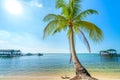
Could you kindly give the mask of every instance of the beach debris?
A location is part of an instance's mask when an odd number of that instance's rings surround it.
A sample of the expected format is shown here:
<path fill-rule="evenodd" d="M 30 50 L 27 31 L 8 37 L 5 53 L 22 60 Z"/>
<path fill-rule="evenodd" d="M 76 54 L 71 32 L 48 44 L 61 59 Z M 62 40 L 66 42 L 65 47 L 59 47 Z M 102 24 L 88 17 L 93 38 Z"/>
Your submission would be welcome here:
<path fill-rule="evenodd" d="M 62 79 L 70 79 L 70 77 L 69 77 L 65 75 L 66 76 L 61 76 Z"/>

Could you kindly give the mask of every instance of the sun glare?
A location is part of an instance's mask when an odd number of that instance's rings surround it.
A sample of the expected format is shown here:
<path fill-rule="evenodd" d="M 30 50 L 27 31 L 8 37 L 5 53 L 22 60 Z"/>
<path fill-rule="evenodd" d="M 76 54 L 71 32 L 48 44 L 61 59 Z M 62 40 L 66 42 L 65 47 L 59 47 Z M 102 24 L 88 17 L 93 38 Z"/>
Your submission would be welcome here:
<path fill-rule="evenodd" d="M 22 14 L 23 10 L 22 6 L 19 1 L 15 0 L 6 0 L 5 3 L 5 8 L 9 13 L 14 14 Z"/>

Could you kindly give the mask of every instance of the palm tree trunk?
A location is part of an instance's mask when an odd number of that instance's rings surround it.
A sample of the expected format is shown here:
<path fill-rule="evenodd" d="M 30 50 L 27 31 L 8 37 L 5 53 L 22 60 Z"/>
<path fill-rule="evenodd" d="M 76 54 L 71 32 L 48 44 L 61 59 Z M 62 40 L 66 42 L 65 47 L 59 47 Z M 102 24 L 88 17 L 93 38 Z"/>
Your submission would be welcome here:
<path fill-rule="evenodd" d="M 91 76 L 88 72 L 82 65 L 79 60 L 76 54 L 74 42 L 74 35 L 73 28 L 71 27 L 69 27 L 70 31 L 69 39 L 70 41 L 70 46 L 73 59 L 74 62 L 74 66 L 76 71 L 76 76 L 80 76 L 79 77 L 83 75 L 91 77 Z"/>

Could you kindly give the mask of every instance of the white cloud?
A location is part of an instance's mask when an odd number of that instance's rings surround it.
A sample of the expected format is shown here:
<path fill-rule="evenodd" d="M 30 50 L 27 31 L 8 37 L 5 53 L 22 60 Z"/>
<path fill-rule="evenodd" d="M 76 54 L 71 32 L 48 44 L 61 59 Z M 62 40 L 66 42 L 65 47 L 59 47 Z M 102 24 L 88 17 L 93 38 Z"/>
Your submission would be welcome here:
<path fill-rule="evenodd" d="M 0 40 L 0 44 L 3 44 L 7 42 L 3 40 Z"/>
<path fill-rule="evenodd" d="M 4 39 L 10 37 L 12 35 L 8 32 L 3 30 L 0 30 L 0 40 L 1 38 Z"/>
<path fill-rule="evenodd" d="M 34 52 L 32 53 L 36 52 L 40 52 L 41 51 L 41 47 L 39 46 L 44 45 L 31 34 L 26 33 L 20 34 L 15 33 L 2 30 L 0 30 L 0 49 L 19 49 L 23 52 Z"/>
<path fill-rule="evenodd" d="M 42 3 L 41 3 L 37 0 L 32 0 L 30 3 L 31 6 L 39 7 L 39 8 L 43 7 Z"/>

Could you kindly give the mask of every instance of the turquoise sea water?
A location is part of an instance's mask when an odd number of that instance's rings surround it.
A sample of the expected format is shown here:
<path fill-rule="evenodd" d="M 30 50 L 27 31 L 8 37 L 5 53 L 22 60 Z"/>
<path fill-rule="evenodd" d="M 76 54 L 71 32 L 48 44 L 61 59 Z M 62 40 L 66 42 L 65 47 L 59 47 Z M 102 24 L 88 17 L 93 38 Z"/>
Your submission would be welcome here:
<path fill-rule="evenodd" d="M 6 58 L 1 57 L 0 60 L 0 76 L 13 75 L 26 75 L 35 74 L 33 73 L 41 74 L 47 72 L 58 72 L 62 70 L 63 71 L 72 71 L 74 66 L 72 65 L 74 64 L 69 64 L 69 60 L 70 56 L 69 54 L 45 54 L 42 56 L 24 56 L 18 57 Z M 120 74 L 120 57 L 102 57 L 98 54 L 78 54 L 79 59 L 84 66 L 90 71 L 97 72 L 106 72 L 104 71 L 111 72 L 119 72 Z"/>

